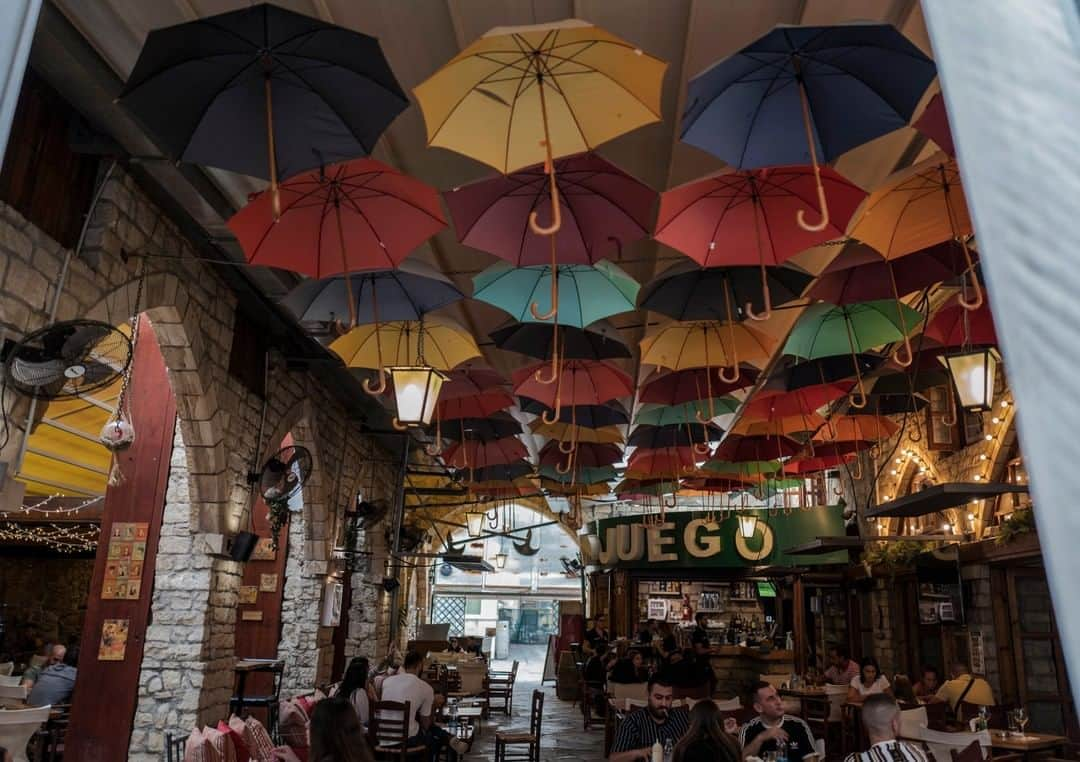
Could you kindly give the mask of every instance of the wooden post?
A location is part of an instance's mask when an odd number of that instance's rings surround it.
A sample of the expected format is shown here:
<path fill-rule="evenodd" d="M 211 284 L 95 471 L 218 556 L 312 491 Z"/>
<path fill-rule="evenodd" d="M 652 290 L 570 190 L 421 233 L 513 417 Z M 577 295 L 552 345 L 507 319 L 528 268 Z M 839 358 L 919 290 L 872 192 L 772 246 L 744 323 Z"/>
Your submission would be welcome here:
<path fill-rule="evenodd" d="M 805 674 L 807 667 L 806 659 L 807 653 L 807 641 L 805 607 L 805 590 L 802 575 L 797 575 L 794 579 L 792 590 L 793 600 L 792 610 L 793 614 L 792 628 L 795 651 L 795 669 L 798 674 Z"/>
<path fill-rule="evenodd" d="M 154 582 L 155 562 L 163 514 L 176 418 L 176 405 L 167 374 L 167 369 L 149 320 L 143 315 L 133 361 L 133 376 L 129 391 L 132 420 L 137 436 L 129 449 L 117 455 L 125 480 L 106 491 L 94 572 L 89 593 L 69 729 L 66 738 L 65 758 L 70 762 L 110 762 L 127 758 L 139 688 L 139 679 Z M 142 542 L 142 534 L 146 534 L 138 597 L 127 599 L 102 599 L 112 529 L 122 532 L 133 523 L 139 526 L 139 535 L 133 539 L 117 538 L 126 547 Z M 127 641 L 121 660 L 99 660 L 103 626 L 107 620 L 127 621 Z"/>

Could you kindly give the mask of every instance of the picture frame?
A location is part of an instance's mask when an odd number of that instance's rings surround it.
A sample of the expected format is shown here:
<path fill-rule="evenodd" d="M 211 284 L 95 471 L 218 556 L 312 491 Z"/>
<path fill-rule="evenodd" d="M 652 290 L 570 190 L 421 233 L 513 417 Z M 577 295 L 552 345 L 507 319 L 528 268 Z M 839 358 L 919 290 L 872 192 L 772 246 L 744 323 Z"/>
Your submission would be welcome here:
<path fill-rule="evenodd" d="M 955 400 L 951 399 L 953 391 L 948 385 L 940 385 L 927 390 L 929 402 L 926 408 L 926 430 L 925 435 L 927 449 L 931 451 L 954 451 L 960 448 L 960 429 L 958 423 L 946 423 L 956 409 Z"/>
<path fill-rule="evenodd" d="M 258 588 L 260 592 L 264 592 L 273 593 L 277 591 L 278 574 L 261 574 Z"/>

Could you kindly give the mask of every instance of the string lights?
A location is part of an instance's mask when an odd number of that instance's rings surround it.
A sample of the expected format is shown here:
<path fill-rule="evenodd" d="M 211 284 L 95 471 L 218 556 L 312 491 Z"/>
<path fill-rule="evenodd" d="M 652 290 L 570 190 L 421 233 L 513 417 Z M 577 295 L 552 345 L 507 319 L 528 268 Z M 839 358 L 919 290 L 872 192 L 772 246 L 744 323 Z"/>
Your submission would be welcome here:
<path fill-rule="evenodd" d="M 51 502 L 64 496 L 60 494 L 54 494 L 30 505 L 24 505 L 14 511 L 0 511 L 0 517 L 19 516 L 33 514 L 40 514 L 44 516 L 67 515 L 77 513 L 103 500 L 103 495 L 90 498 L 77 505 L 53 508 L 47 507 Z"/>
<path fill-rule="evenodd" d="M 66 526 L 54 524 L 32 526 L 22 525 L 11 522 L 1 522 L 0 527 L 0 541 L 20 542 L 43 546 L 59 552 L 72 553 L 92 551 L 97 547 L 100 528 L 94 525 L 74 525 Z"/>

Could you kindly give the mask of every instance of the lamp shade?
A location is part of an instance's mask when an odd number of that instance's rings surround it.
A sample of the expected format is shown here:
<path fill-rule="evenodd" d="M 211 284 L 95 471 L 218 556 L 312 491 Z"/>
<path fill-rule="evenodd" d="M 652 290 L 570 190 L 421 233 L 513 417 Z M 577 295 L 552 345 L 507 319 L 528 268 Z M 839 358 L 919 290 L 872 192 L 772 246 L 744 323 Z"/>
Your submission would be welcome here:
<path fill-rule="evenodd" d="M 756 515 L 751 514 L 738 516 L 739 529 L 741 536 L 745 539 L 750 539 L 755 535 L 758 519 Z"/>
<path fill-rule="evenodd" d="M 949 369 L 962 408 L 967 411 L 985 411 L 991 409 L 997 368 L 1000 356 L 995 348 L 989 347 L 940 357 L 941 362 Z"/>
<path fill-rule="evenodd" d="M 442 385 L 447 376 L 434 368 L 427 366 L 395 366 L 389 368 L 393 383 L 397 409 L 397 418 L 400 423 L 407 426 L 416 426 L 430 424 Z"/>
<path fill-rule="evenodd" d="M 484 519 L 484 514 L 475 512 L 466 512 L 465 517 L 467 530 L 469 537 L 479 537 L 482 531 L 482 527 Z"/>
<path fill-rule="evenodd" d="M 495 554 L 495 564 L 496 568 L 500 569 L 504 569 L 506 565 L 508 554 L 502 551 Z"/>

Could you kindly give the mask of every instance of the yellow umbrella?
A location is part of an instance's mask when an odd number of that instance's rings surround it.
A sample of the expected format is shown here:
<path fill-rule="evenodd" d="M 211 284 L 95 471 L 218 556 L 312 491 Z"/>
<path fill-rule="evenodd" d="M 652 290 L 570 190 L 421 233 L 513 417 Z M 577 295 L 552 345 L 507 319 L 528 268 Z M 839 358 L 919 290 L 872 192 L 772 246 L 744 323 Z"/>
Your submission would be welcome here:
<path fill-rule="evenodd" d="M 330 344 L 330 349 L 340 356 L 349 367 L 377 369 L 380 374 L 380 386 L 385 387 L 384 371 L 387 367 L 413 365 L 421 355 L 421 336 L 424 361 L 438 370 L 447 371 L 473 358 L 481 356 L 475 340 L 464 328 L 445 318 L 427 317 L 420 321 L 395 321 L 357 326 Z M 378 393 L 379 389 L 371 387 L 365 382 L 365 388 L 371 393 Z"/>
<path fill-rule="evenodd" d="M 687 369 L 720 367 L 720 379 L 731 384 L 737 379 L 741 362 L 763 365 L 767 363 L 777 347 L 777 340 L 765 333 L 744 323 L 689 322 L 668 324 L 649 334 L 640 343 L 642 364 L 649 364 L 678 371 Z M 732 374 L 729 379 L 724 372 L 724 368 L 732 368 Z M 711 389 L 706 389 L 706 398 L 712 398 Z"/>
<path fill-rule="evenodd" d="M 538 418 L 530 423 L 530 428 L 533 433 L 553 439 L 561 442 L 619 444 L 623 443 L 623 435 L 617 426 L 610 426 L 595 428 L 590 428 L 566 422 L 547 423 Z"/>
<path fill-rule="evenodd" d="M 956 161 L 943 153 L 938 153 L 926 160 L 894 174 L 878 189 L 868 196 L 854 216 L 848 232 L 850 236 L 874 248 L 889 261 L 953 239 L 959 243 L 966 258 L 974 299 L 968 302 L 961 294 L 961 302 L 967 309 L 978 309 L 983 303 L 982 289 L 974 273 L 973 263 L 965 240 L 974 232 L 963 191 L 961 175 Z"/>
<path fill-rule="evenodd" d="M 766 420 L 762 419 L 741 419 L 731 431 L 735 434 L 754 436 L 763 436 L 788 435 L 800 432 L 810 432 L 815 431 L 826 422 L 821 416 L 815 413 L 809 413 L 800 415 L 778 416 Z"/>

